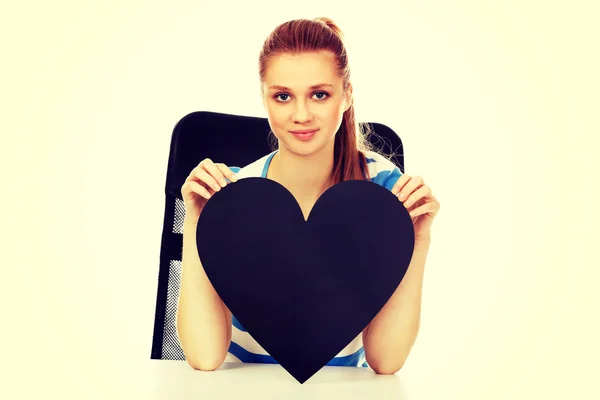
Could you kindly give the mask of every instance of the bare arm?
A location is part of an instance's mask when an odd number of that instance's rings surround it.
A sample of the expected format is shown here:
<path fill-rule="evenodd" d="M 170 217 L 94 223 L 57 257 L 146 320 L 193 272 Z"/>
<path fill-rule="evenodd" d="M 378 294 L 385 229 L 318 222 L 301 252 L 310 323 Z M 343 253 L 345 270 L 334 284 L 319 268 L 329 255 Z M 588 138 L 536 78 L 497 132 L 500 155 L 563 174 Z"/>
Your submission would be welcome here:
<path fill-rule="evenodd" d="M 425 263 L 430 244 L 430 237 L 416 241 L 413 256 L 405 276 L 401 283 L 384 307 L 371 322 L 363 332 L 363 343 L 368 364 L 377 374 L 393 374 L 400 370 L 408 356 L 416 339 L 420 324 L 422 288 Z"/>
<path fill-rule="evenodd" d="M 196 369 L 208 371 L 217 369 L 224 362 L 231 340 L 231 330 L 232 318 L 231 313 L 221 300 L 208 278 L 201 264 L 196 245 L 196 232 L 197 220 L 184 219 L 183 238 L 182 269 L 181 283 L 177 313 L 177 330 L 180 343 L 189 364 Z"/>

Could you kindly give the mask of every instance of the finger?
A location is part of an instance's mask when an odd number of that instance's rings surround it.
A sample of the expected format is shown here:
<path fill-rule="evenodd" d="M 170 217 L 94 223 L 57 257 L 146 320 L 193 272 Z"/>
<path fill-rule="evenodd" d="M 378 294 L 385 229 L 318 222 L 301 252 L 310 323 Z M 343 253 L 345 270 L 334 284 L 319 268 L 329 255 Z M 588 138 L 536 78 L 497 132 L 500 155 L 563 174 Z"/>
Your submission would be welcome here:
<path fill-rule="evenodd" d="M 408 197 L 403 203 L 406 208 L 408 208 L 419 200 L 430 195 L 431 194 L 431 190 L 429 186 L 425 185 L 423 185 L 412 193 Z"/>
<path fill-rule="evenodd" d="M 189 181 L 184 185 L 188 185 L 189 189 L 193 192 L 207 199 L 210 199 L 211 195 L 211 193 L 203 186 L 197 182 L 195 181 Z"/>
<path fill-rule="evenodd" d="M 222 164 L 217 164 L 217 166 L 225 177 L 226 177 L 232 182 L 236 182 L 238 179 L 235 173 L 226 165 L 221 163 Z"/>
<path fill-rule="evenodd" d="M 414 218 L 414 217 L 428 213 L 433 211 L 433 207 L 432 203 L 427 203 L 423 205 L 414 209 L 409 212 L 409 215 Z"/>
<path fill-rule="evenodd" d="M 400 201 L 404 201 L 406 199 L 411 195 L 413 191 L 422 185 L 423 185 L 423 181 L 421 177 L 412 177 L 409 182 L 407 182 L 401 190 L 399 195 L 398 197 Z"/>
<path fill-rule="evenodd" d="M 410 179 L 411 178 L 409 175 L 403 174 L 398 180 L 393 187 L 391 191 L 395 195 L 397 195 L 404 186 Z"/>
<path fill-rule="evenodd" d="M 197 179 L 198 179 L 196 175 L 198 171 L 202 170 L 205 168 L 203 167 L 206 161 L 207 160 L 203 160 L 202 162 L 197 165 L 194 169 L 191 170 L 184 183 L 186 183 L 190 181 L 194 181 Z"/>
<path fill-rule="evenodd" d="M 195 171 L 195 176 L 204 183 L 213 189 L 213 190 L 218 191 L 222 188 L 221 187 L 218 183 L 213 176 L 211 176 L 208 172 L 203 169 L 200 168 Z"/>
<path fill-rule="evenodd" d="M 219 168 L 216 163 L 212 162 L 210 159 L 206 159 L 204 164 L 203 165 L 204 169 L 214 178 L 216 183 L 220 185 L 221 187 L 225 187 L 227 184 L 225 177 Z"/>

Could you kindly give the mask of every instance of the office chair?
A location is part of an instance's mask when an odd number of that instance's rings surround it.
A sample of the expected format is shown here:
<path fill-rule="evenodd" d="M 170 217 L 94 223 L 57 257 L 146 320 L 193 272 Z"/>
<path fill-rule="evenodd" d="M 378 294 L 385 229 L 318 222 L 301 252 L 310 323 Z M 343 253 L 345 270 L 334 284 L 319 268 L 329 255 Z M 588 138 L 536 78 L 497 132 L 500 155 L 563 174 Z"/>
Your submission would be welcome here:
<path fill-rule="evenodd" d="M 230 167 L 243 167 L 272 152 L 269 141 L 270 128 L 267 118 L 262 118 L 203 111 L 189 113 L 177 123 L 172 134 L 166 177 L 165 196 L 165 207 L 160 254 L 157 297 L 151 355 L 151 359 L 185 360 L 185 356 L 180 346 L 176 330 L 176 314 L 180 284 L 183 243 L 183 225 L 185 214 L 185 209 L 180 189 L 189 174 L 204 158 L 210 158 L 214 162 L 223 163 Z M 368 123 L 375 134 L 367 136 L 375 150 L 387 156 L 404 174 L 404 158 L 402 141 L 392 129 L 380 123 Z"/>

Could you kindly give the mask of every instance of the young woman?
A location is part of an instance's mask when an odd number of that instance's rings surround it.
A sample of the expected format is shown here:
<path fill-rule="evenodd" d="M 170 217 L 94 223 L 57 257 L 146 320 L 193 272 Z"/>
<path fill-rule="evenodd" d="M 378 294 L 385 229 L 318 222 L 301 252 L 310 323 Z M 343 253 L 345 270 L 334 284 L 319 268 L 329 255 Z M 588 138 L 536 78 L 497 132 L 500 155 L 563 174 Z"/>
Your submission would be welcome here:
<path fill-rule="evenodd" d="M 392 191 L 411 213 L 415 231 L 415 250 L 405 278 L 385 306 L 359 336 L 336 356 L 328 365 L 369 366 L 378 374 L 393 374 L 402 367 L 416 338 L 419 328 L 423 271 L 430 243 L 432 222 L 440 207 L 430 188 L 420 178 L 402 174 L 398 168 L 383 156 L 370 149 L 355 120 L 349 66 L 342 33 L 332 20 L 325 18 L 291 20 L 278 26 L 266 39 L 259 58 L 261 93 L 271 129 L 278 143 L 276 150 L 244 168 L 231 167 L 205 159 L 190 174 L 181 189 L 186 209 L 184 226 L 183 267 L 177 318 L 177 328 L 180 342 L 189 364 L 198 370 L 215 370 L 225 361 L 271 363 L 275 362 L 243 328 L 220 299 L 203 270 L 196 247 L 195 231 L 200 213 L 209 198 L 223 187 L 245 177 L 261 177 L 274 180 L 288 189 L 297 200 L 306 218 L 319 196 L 336 183 L 356 179 L 368 179 Z"/>

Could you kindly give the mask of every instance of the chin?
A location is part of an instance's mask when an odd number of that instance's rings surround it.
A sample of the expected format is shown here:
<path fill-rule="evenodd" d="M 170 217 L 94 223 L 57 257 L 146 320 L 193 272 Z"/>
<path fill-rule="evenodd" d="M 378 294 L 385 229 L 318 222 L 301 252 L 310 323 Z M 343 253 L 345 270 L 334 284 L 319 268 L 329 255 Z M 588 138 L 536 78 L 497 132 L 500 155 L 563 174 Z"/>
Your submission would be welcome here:
<path fill-rule="evenodd" d="M 297 155 L 302 156 L 309 156 L 327 150 L 329 143 L 320 141 L 300 142 L 299 143 L 294 141 L 290 142 L 291 141 L 280 141 L 279 143 L 286 147 L 289 151 Z M 333 147 L 333 140 L 331 144 Z"/>

